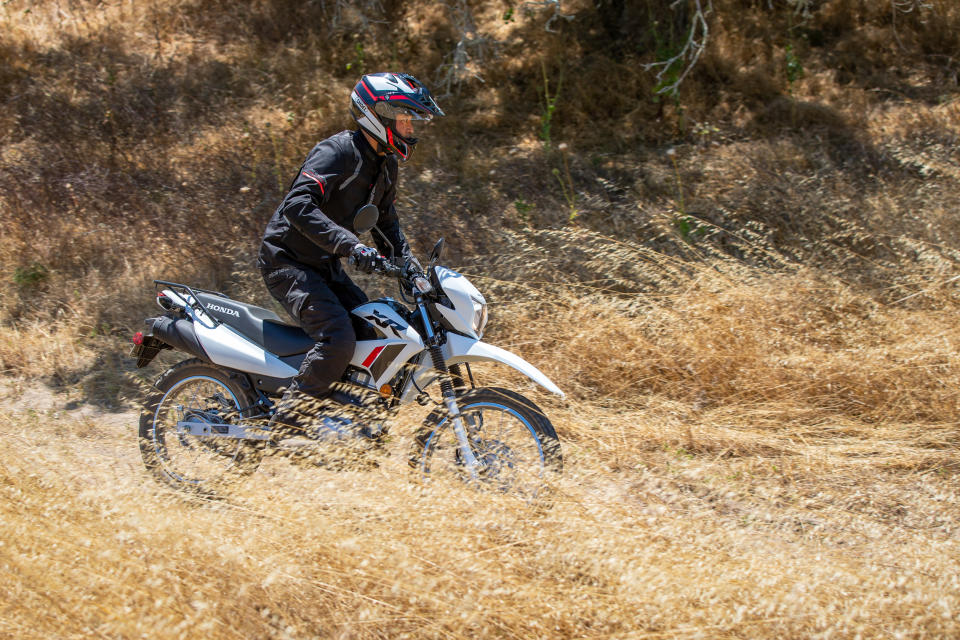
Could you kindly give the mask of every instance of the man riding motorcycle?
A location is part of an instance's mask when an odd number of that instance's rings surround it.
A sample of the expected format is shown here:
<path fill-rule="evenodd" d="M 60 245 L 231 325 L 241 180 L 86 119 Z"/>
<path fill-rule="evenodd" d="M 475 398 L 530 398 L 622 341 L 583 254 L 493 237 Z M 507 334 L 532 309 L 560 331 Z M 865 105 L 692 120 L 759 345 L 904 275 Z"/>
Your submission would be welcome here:
<path fill-rule="evenodd" d="M 401 73 L 379 73 L 362 76 L 351 94 L 351 113 L 359 125 L 357 130 L 340 132 L 320 142 L 311 150 L 288 192 L 267 225 L 257 262 L 269 291 L 315 343 L 277 407 L 271 426 L 277 423 L 300 430 L 306 429 L 311 418 L 302 411 L 307 404 L 316 408 L 342 399 L 331 396 L 331 384 L 340 379 L 352 356 L 356 342 L 349 311 L 369 299 L 344 271 L 339 258 L 347 257 L 360 270 L 370 274 L 376 267 L 380 254 L 394 254 L 407 261 L 413 259 L 395 208 L 399 160 L 407 161 L 417 142 L 416 130 L 434 117 L 444 115 L 427 88 L 412 76 Z M 356 212 L 368 203 L 376 206 L 380 214 L 376 226 L 388 242 L 373 232 L 375 249 L 360 242 L 352 225 Z"/>

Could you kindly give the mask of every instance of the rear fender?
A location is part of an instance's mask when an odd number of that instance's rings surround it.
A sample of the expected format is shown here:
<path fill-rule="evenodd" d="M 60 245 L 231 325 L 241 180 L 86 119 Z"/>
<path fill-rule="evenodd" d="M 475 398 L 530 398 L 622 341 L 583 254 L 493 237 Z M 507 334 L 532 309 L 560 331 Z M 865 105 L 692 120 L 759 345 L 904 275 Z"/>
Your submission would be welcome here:
<path fill-rule="evenodd" d="M 171 349 L 172 347 L 161 340 L 157 339 L 149 333 L 152 329 L 152 323 L 157 319 L 151 318 L 147 320 L 151 325 L 151 329 L 148 330 L 148 334 L 140 334 L 139 342 L 135 342 L 130 354 L 130 356 L 136 359 L 136 364 L 137 368 L 142 368 L 148 365 L 159 353 L 162 349 Z"/>

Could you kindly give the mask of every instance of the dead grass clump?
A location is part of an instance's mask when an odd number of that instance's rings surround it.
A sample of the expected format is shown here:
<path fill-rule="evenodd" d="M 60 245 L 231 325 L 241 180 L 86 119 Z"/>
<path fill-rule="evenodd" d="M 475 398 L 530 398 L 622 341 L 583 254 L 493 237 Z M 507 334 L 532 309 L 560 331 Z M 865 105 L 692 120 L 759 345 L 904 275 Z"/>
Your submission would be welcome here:
<path fill-rule="evenodd" d="M 52 326 L 43 323 L 31 323 L 22 325 L 6 326 L 0 334 L 0 370 L 5 375 L 24 376 L 46 378 L 62 382 L 70 378 L 70 373 L 86 366 L 94 352 L 90 345 L 78 341 L 76 329 L 64 323 Z"/>
<path fill-rule="evenodd" d="M 498 328 L 498 338 L 529 357 L 550 363 L 550 375 L 563 387 L 584 398 L 601 397 L 621 405 L 641 403 L 648 394 L 659 394 L 705 407 L 722 405 L 743 407 L 781 404 L 797 407 L 814 407 L 828 415 L 843 415 L 869 421 L 952 423 L 960 404 L 953 390 L 957 373 L 956 348 L 958 337 L 949 320 L 950 312 L 940 315 L 887 308 L 835 282 L 824 281 L 809 273 L 775 276 L 745 282 L 725 280 L 720 273 L 705 268 L 676 294 L 640 297 L 631 314 L 618 311 L 606 302 L 572 297 L 569 306 L 545 305 L 533 311 L 521 303 L 496 310 L 498 317 L 515 315 L 516 325 Z"/>

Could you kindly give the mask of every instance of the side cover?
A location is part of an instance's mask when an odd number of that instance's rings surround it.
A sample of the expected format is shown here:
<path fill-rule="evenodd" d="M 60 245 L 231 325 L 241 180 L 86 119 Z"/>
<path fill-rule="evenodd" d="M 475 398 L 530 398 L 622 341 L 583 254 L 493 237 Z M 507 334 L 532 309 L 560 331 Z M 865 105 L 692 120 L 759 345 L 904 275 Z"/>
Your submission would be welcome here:
<path fill-rule="evenodd" d="M 193 297 L 189 295 L 182 295 L 166 288 L 163 293 L 175 303 L 183 307 L 185 312 L 191 317 L 196 337 L 212 363 L 236 370 L 274 378 L 289 378 L 297 374 L 297 370 L 282 361 L 227 325 L 217 322 L 196 306 Z"/>
<path fill-rule="evenodd" d="M 387 300 L 374 300 L 352 310 L 352 314 L 366 323 L 372 331 L 374 338 L 358 340 L 354 355 L 350 364 L 368 372 L 372 379 L 372 386 L 377 389 L 394 378 L 404 364 L 424 348 L 422 337 L 407 321 L 393 305 L 400 306 Z"/>

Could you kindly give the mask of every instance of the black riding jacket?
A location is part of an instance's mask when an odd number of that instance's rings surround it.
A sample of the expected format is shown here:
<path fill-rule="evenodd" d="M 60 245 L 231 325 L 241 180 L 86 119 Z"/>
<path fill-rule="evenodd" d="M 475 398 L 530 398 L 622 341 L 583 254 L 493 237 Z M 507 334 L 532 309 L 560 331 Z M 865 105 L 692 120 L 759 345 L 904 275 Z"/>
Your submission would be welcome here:
<path fill-rule="evenodd" d="M 260 271 L 269 271 L 280 267 L 305 265 L 322 269 L 338 257 L 348 256 L 355 245 L 360 242 L 352 226 L 353 217 L 359 208 L 371 201 L 379 208 L 378 228 L 392 244 L 398 256 L 409 256 L 409 248 L 400 228 L 395 206 L 398 163 L 395 155 L 378 156 L 360 130 L 340 132 L 319 143 L 312 149 L 286 195 L 267 225 L 258 259 Z M 373 239 L 380 253 L 389 257 L 391 248 L 374 232 Z"/>

